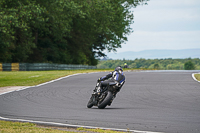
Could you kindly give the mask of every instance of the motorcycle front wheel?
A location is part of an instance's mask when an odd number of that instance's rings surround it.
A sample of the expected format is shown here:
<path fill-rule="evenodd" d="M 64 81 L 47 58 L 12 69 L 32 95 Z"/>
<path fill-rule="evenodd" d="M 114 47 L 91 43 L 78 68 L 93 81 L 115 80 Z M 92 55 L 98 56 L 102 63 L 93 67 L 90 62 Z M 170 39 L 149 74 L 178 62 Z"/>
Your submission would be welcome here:
<path fill-rule="evenodd" d="M 112 92 L 108 91 L 106 96 L 101 100 L 102 101 L 98 103 L 98 108 L 100 109 L 104 109 L 110 102 L 113 98 L 113 96 Z"/>
<path fill-rule="evenodd" d="M 91 96 L 90 100 L 88 102 L 87 107 L 89 108 L 93 107 L 94 103 L 93 100 L 93 96 Z"/>

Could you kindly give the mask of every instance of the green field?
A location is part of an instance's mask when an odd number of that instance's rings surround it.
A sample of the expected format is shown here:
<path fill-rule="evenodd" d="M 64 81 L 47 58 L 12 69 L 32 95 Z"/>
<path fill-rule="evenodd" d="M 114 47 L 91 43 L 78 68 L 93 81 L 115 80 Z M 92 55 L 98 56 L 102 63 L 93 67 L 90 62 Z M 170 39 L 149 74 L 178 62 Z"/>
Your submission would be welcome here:
<path fill-rule="evenodd" d="M 7 71 L 0 72 L 0 87 L 11 86 L 31 86 L 36 85 L 52 80 L 69 75 L 75 74 L 78 73 L 85 73 L 96 72 L 105 71 L 109 71 L 109 69 L 105 69 L 107 70 L 68 70 L 50 71 L 15 71 L 5 72 Z"/>
<path fill-rule="evenodd" d="M 80 73 L 84 73 L 99 72 L 107 71 L 107 72 L 115 70 L 113 69 L 92 69 L 90 70 L 66 70 L 42 71 L 0 71 L 0 87 L 13 86 L 32 86 L 40 84 L 46 82 L 62 77 L 69 75 Z M 128 70 L 135 70 L 137 71 L 142 69 L 124 69 L 125 71 Z"/>

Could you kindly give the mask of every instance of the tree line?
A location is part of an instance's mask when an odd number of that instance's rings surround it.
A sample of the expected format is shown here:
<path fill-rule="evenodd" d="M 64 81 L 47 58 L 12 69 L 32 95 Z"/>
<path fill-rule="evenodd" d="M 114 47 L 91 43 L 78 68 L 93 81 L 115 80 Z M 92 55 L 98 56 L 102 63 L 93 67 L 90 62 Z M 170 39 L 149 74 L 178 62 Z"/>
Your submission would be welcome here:
<path fill-rule="evenodd" d="M 39 62 L 43 63 L 47 62 L 51 63 L 80 64 L 97 65 L 97 57 L 106 56 L 103 52 L 105 50 L 112 51 L 116 51 L 116 48 L 120 48 L 123 42 L 127 41 L 126 35 L 130 34 L 132 30 L 129 25 L 133 23 L 133 14 L 130 10 L 130 8 L 143 4 L 149 0 L 32 0 L 0 0 L 0 62 L 23 62 L 32 63 Z"/>
<path fill-rule="evenodd" d="M 114 68 L 117 66 L 121 66 L 123 67 L 125 63 L 127 64 L 129 68 L 140 68 L 153 69 L 170 70 L 192 70 L 197 69 L 195 70 L 200 70 L 200 59 L 198 58 L 190 59 L 192 58 L 180 59 L 174 59 L 170 58 L 164 59 L 146 59 L 140 58 L 142 59 L 128 60 L 100 60 L 97 66 L 97 68 Z"/>

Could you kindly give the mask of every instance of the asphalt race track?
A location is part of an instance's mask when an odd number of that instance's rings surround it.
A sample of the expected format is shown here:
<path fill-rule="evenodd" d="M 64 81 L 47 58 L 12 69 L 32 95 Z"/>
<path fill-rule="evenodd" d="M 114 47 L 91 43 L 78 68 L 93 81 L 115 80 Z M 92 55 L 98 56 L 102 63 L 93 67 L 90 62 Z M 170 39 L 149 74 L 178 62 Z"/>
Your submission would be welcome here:
<path fill-rule="evenodd" d="M 48 122 L 53 122 L 67 124 L 109 128 L 126 129 L 144 131 L 175 133 L 200 133 L 200 83 L 194 81 L 191 75 L 195 71 L 152 71 L 148 72 L 125 72 L 126 78 L 126 82 L 122 89 L 118 94 L 112 105 L 104 109 L 99 109 L 96 107 L 89 109 L 86 106 L 93 90 L 97 79 L 108 73 L 103 72 L 99 73 L 83 74 L 71 76 L 48 84 L 30 88 L 1 95 L 0 96 L 0 114 L 1 118 L 19 119 Z"/>

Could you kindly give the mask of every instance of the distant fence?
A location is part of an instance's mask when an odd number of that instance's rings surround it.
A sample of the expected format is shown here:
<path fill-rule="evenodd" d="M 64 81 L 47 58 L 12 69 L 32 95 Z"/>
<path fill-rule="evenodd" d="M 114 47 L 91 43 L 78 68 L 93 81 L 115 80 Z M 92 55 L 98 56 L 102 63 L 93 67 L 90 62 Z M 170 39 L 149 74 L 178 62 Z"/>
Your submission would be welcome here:
<path fill-rule="evenodd" d="M 0 71 L 33 71 L 50 70 L 69 70 L 86 69 L 94 69 L 98 68 L 96 66 L 80 65 L 73 65 L 63 64 L 59 64 L 43 63 L 0 63 Z"/>

